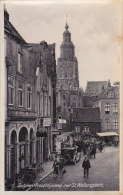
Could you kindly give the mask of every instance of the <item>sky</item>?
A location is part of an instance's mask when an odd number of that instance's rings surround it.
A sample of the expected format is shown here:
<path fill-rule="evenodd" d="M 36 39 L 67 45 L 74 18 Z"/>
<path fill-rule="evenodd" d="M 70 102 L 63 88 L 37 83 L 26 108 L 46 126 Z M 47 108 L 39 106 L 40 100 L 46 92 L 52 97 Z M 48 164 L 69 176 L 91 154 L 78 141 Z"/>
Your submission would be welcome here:
<path fill-rule="evenodd" d="M 121 11 L 119 3 L 95 3 L 93 0 L 93 3 L 83 3 L 85 2 L 77 3 L 52 3 L 42 4 L 40 3 L 31 5 L 29 2 L 25 4 L 23 2 L 19 4 L 15 1 L 12 5 L 10 2 L 6 3 L 6 8 L 9 14 L 11 23 L 13 24 L 16 29 L 25 40 L 26 42 L 31 43 L 40 43 L 43 39 L 49 44 L 56 43 L 56 62 L 60 54 L 60 46 L 62 42 L 63 38 L 63 33 L 65 30 L 66 19 L 69 26 L 69 30 L 71 33 L 71 38 L 73 43 L 75 47 L 75 54 L 78 60 L 79 75 L 80 87 L 85 88 L 88 81 L 105 81 L 110 79 L 112 83 L 120 80 L 121 64 L 121 44 L 119 40 L 121 33 Z"/>

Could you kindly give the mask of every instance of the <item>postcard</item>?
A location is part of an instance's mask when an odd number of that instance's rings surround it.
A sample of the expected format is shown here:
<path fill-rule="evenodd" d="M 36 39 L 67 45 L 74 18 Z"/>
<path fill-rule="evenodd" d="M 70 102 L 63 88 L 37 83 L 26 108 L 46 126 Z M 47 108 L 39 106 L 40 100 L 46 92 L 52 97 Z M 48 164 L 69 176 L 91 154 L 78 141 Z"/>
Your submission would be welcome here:
<path fill-rule="evenodd" d="M 86 193 L 111 194 L 122 194 L 122 131 L 122 71 L 122 29 L 123 25 L 122 10 L 122 1 L 116 1 L 42 1 L 1 1 L 1 62 L 0 68 L 1 82 L 0 88 L 1 92 L 1 152 L 1 195 L 6 194 L 18 194 L 27 193 L 34 194 L 63 193 L 67 194 L 74 193 L 82 194 Z"/>

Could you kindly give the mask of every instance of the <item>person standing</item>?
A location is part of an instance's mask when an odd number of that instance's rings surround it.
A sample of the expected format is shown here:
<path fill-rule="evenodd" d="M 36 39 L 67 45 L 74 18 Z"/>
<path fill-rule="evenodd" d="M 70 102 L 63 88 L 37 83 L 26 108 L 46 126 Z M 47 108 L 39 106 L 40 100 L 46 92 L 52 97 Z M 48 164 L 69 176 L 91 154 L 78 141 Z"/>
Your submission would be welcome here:
<path fill-rule="evenodd" d="M 89 168 L 91 168 L 90 162 L 88 158 L 86 156 L 82 164 L 82 166 L 84 169 L 84 178 L 87 174 L 87 178 L 89 175 Z"/>
<path fill-rule="evenodd" d="M 53 169 L 54 167 L 53 175 L 54 173 L 57 177 L 59 173 L 59 165 L 57 160 L 56 158 L 53 164 Z"/>
<path fill-rule="evenodd" d="M 96 145 L 94 144 L 92 149 L 92 153 L 94 157 L 95 160 L 96 156 Z"/>

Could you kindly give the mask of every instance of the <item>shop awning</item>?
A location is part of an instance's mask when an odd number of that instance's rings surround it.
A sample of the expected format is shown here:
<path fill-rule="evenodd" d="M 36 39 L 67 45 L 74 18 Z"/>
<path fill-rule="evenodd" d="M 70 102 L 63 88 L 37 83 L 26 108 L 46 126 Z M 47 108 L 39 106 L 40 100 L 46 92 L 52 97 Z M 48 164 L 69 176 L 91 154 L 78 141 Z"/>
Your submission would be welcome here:
<path fill-rule="evenodd" d="M 114 132 L 105 132 L 101 133 L 96 133 L 97 135 L 102 137 L 103 136 L 119 136 L 118 133 Z"/>

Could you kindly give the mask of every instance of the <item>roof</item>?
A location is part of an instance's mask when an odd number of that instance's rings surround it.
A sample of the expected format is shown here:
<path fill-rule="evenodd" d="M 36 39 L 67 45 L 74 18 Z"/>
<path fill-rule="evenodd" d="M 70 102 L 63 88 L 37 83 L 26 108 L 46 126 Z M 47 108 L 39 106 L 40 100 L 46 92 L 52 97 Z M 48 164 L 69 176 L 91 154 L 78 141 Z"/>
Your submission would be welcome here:
<path fill-rule="evenodd" d="M 119 135 L 115 132 L 105 132 L 101 133 L 97 133 L 97 135 L 102 137 L 103 136 L 117 136 Z"/>
<path fill-rule="evenodd" d="M 110 82 L 107 81 L 88 81 L 87 84 L 86 89 L 86 93 L 93 94 L 97 94 L 103 92 L 101 91 L 108 87 L 108 83 Z"/>
<path fill-rule="evenodd" d="M 20 42 L 24 44 L 27 44 L 25 40 L 24 40 L 15 28 L 11 23 L 9 20 L 9 15 L 6 9 L 4 9 L 4 30 L 6 30 L 9 34 Z"/>
<path fill-rule="evenodd" d="M 111 99 L 116 99 L 117 98 L 118 100 L 119 96 L 119 86 L 111 86 L 113 87 L 109 87 L 105 89 L 105 90 L 101 92 L 97 99 L 97 100 L 102 99 L 108 99 L 106 98 Z"/>
<path fill-rule="evenodd" d="M 100 109 L 98 108 L 88 107 L 84 107 L 82 108 L 73 108 L 73 122 L 100 122 Z"/>
<path fill-rule="evenodd" d="M 29 45 L 31 45 L 36 51 L 40 51 L 41 49 L 40 43 L 29 43 Z M 55 50 L 55 43 L 51 44 L 46 44 L 48 45 L 48 49 L 53 50 Z"/>

